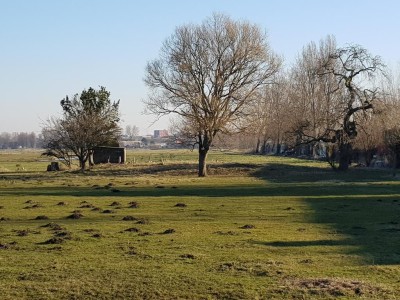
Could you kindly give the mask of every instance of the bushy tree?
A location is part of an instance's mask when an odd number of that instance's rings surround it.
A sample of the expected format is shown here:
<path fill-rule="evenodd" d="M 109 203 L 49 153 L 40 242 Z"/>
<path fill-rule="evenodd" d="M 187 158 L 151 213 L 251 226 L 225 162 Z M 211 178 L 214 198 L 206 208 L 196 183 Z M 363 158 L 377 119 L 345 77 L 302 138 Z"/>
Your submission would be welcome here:
<path fill-rule="evenodd" d="M 78 157 L 80 167 L 83 171 L 92 154 L 95 147 L 102 146 L 117 146 L 121 130 L 118 124 L 120 119 L 119 114 L 119 101 L 111 101 L 109 92 L 103 86 L 98 90 L 91 88 L 87 90 L 83 90 L 81 94 L 75 94 L 71 100 L 68 96 L 60 101 L 63 112 L 62 117 L 49 119 L 42 129 L 44 139 L 45 155 L 52 156 L 61 159 L 61 161 L 70 166 L 72 156 Z"/>

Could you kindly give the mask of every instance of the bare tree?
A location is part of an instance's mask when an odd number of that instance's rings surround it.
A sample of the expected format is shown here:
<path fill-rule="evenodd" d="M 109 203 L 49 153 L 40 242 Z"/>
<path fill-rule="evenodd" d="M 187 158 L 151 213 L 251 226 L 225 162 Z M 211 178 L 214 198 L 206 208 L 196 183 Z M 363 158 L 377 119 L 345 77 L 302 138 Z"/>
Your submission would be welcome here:
<path fill-rule="evenodd" d="M 356 151 L 358 156 L 358 160 L 365 163 L 366 166 L 370 166 L 372 161 L 374 157 L 378 152 L 379 148 L 381 148 L 384 144 L 385 121 L 384 120 L 386 113 L 384 109 L 378 108 L 381 103 L 375 102 L 373 111 L 371 110 L 358 114 L 357 119 L 357 135 L 354 140 L 353 147 Z"/>
<path fill-rule="evenodd" d="M 127 125 L 125 130 L 125 134 L 131 139 L 132 139 L 137 136 L 139 135 L 139 128 L 135 125 Z"/>
<path fill-rule="evenodd" d="M 206 159 L 209 150 L 217 133 L 230 131 L 243 117 L 244 109 L 254 101 L 258 89 L 270 82 L 272 77 L 278 70 L 281 64 L 280 60 L 270 49 L 264 33 L 257 26 L 244 22 L 233 21 L 227 16 L 215 14 L 200 25 L 188 25 L 177 28 L 172 36 L 164 42 L 161 52 L 160 58 L 148 63 L 146 70 L 145 82 L 152 92 L 145 103 L 148 112 L 161 116 L 173 113 L 181 117 L 194 137 L 199 149 L 199 157 L 198 176 L 207 176 Z"/>
<path fill-rule="evenodd" d="M 382 73 L 385 66 L 379 56 L 373 56 L 365 49 L 357 45 L 339 49 L 334 53 L 330 55 L 328 60 L 322 65 L 326 71 L 324 74 L 329 74 L 334 75 L 338 83 L 337 93 L 342 96 L 343 110 L 342 119 L 340 123 L 340 129 L 336 130 L 332 142 L 338 143 L 339 153 L 339 170 L 347 170 L 351 159 L 352 141 L 357 135 L 357 126 L 356 117 L 358 112 L 364 112 L 373 108 L 373 102 L 378 98 L 379 92 L 378 88 L 373 86 L 373 79 L 378 73 Z"/>
<path fill-rule="evenodd" d="M 256 136 L 256 141 L 255 152 L 264 154 L 268 152 L 273 152 L 277 154 L 281 153 L 281 147 L 285 140 L 285 134 L 288 129 L 287 127 L 291 121 L 287 118 L 288 114 L 288 82 L 286 74 L 281 73 L 274 76 L 274 84 L 268 85 L 260 89 L 256 100 L 253 105 L 249 108 L 248 115 L 246 119 L 246 130 L 247 134 Z"/>
<path fill-rule="evenodd" d="M 308 119 L 301 121 L 295 130 L 301 143 L 309 143 L 321 141 L 328 143 L 334 148 L 331 152 L 337 154 L 339 163 L 338 170 L 347 170 L 351 159 L 352 149 L 352 143 L 357 135 L 357 116 L 362 112 L 372 109 L 374 101 L 378 98 L 379 92 L 378 88 L 374 84 L 373 79 L 379 74 L 383 73 L 385 67 L 379 56 L 373 56 L 365 49 L 357 45 L 353 45 L 342 48 L 339 48 L 329 52 L 328 56 L 321 56 L 318 66 L 316 75 L 319 82 L 329 83 L 318 96 L 323 95 L 329 105 L 324 105 L 322 111 L 326 111 L 327 119 L 321 118 L 322 123 L 319 123 L 318 127 L 312 128 L 317 123 Z M 329 160 L 336 169 L 335 160 Z M 332 77 L 334 80 L 334 85 L 332 85 Z"/>
<path fill-rule="evenodd" d="M 309 154 L 316 155 L 316 150 L 320 141 L 320 137 L 325 135 L 328 128 L 334 127 L 337 121 L 340 108 L 338 97 L 331 92 L 337 88 L 336 80 L 333 75 L 325 74 L 325 76 L 320 76 L 322 62 L 326 61 L 330 54 L 335 52 L 337 48 L 335 39 L 331 36 L 327 36 L 326 38 L 320 41 L 319 45 L 312 42 L 305 46 L 300 54 L 291 70 L 290 77 L 290 97 L 289 114 L 291 114 L 293 139 L 292 144 L 297 145 L 308 145 L 304 154 Z"/>
<path fill-rule="evenodd" d="M 383 85 L 384 95 L 382 101 L 381 118 L 383 125 L 382 133 L 385 147 L 394 171 L 395 176 L 395 169 L 400 167 L 400 122 L 399 118 L 400 112 L 400 73 L 398 73 L 396 78 L 393 73 L 386 77 Z"/>

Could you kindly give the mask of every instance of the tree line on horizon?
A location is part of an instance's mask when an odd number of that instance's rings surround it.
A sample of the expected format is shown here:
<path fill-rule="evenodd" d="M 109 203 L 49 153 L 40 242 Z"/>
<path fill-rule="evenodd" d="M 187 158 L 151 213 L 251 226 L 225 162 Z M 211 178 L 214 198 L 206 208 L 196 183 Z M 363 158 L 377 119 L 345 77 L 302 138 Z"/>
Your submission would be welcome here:
<path fill-rule="evenodd" d="M 7 149 L 30 148 L 42 148 L 42 141 L 41 137 L 34 132 L 11 132 L 13 133 L 5 132 L 0 132 L 0 149 Z"/>
<path fill-rule="evenodd" d="M 293 65 L 287 68 L 283 68 L 283 59 L 271 49 L 264 31 L 257 26 L 246 21 L 236 21 L 222 14 L 214 14 L 199 25 L 192 24 L 180 26 L 164 41 L 159 57 L 149 62 L 146 67 L 144 80 L 149 90 L 148 98 L 144 102 L 147 113 L 153 114 L 157 118 L 167 115 L 175 116 L 170 131 L 176 139 L 198 150 L 198 176 L 207 176 L 207 154 L 214 145 L 236 140 L 238 148 L 251 145 L 256 153 L 266 153 L 270 147 L 278 154 L 290 151 L 314 156 L 322 152 L 331 166 L 339 170 L 347 170 L 356 153 L 361 153 L 367 165 L 376 153 L 387 153 L 395 163 L 400 151 L 400 125 L 398 120 L 400 99 L 400 86 L 379 56 L 372 55 L 368 50 L 359 45 L 338 46 L 333 36 L 327 36 L 318 43 L 311 42 L 304 46 Z M 43 129 L 47 155 L 67 158 L 73 155 L 80 157 L 81 166 L 83 170 L 95 145 L 115 143 L 121 133 L 119 125 L 119 101 L 111 101 L 109 92 L 101 86 L 100 90 L 88 89 L 70 99 L 66 98 L 61 101 L 63 117 L 51 119 Z"/>

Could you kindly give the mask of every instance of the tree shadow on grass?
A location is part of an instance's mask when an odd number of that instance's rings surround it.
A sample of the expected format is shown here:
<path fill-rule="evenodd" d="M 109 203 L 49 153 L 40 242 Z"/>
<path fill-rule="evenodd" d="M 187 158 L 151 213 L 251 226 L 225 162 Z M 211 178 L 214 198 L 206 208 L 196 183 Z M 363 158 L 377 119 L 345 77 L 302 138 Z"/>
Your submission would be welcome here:
<path fill-rule="evenodd" d="M 331 227 L 332 239 L 328 239 L 308 240 L 274 241 L 251 241 L 255 243 L 270 247 L 287 248 L 294 248 L 345 246 L 340 249 L 348 249 L 349 254 L 361 256 L 366 264 L 376 264 L 381 265 L 400 264 L 400 186 L 390 174 L 391 171 L 362 169 L 352 169 L 347 172 L 337 172 L 327 169 L 313 167 L 275 164 L 266 166 L 256 171 L 254 175 L 267 181 L 277 183 L 282 186 L 292 183 L 294 186 L 303 187 L 303 191 L 296 189 L 298 194 L 313 212 L 309 217 L 309 222 L 317 224 L 326 224 Z M 305 184 L 314 180 L 314 184 Z"/>
<path fill-rule="evenodd" d="M 400 264 L 400 208 L 398 200 L 393 198 L 380 199 L 375 197 L 370 199 L 331 199 L 327 201 L 323 201 L 316 199 L 305 199 L 305 202 L 315 211 L 310 218 L 310 222 L 317 224 L 328 224 L 331 228 L 331 232 L 327 235 L 328 239 L 309 240 L 269 241 L 251 241 L 253 243 L 270 247 L 285 248 L 296 248 L 301 247 L 303 252 L 308 247 L 321 247 L 344 246 L 341 250 L 332 248 L 330 251 L 342 251 L 347 248 L 348 254 L 361 256 L 365 264 L 387 265 Z"/>
<path fill-rule="evenodd" d="M 326 167 L 310 166 L 305 165 L 307 161 L 301 162 L 299 164 L 279 163 L 269 163 L 262 167 L 255 170 L 252 174 L 252 176 L 271 182 L 278 183 L 294 183 L 311 182 L 324 184 L 346 182 L 375 182 L 384 180 L 387 181 L 391 181 L 396 180 L 394 179 L 390 170 L 359 168 L 351 168 L 345 172 L 341 171 L 336 171 L 331 168 Z M 312 160 L 310 163 L 314 163 Z"/>

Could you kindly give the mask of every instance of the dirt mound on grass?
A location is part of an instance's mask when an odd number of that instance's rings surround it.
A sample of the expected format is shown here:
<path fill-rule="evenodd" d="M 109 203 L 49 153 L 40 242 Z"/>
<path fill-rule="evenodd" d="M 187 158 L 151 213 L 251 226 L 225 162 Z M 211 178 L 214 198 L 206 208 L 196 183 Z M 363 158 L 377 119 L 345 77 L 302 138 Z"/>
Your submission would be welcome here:
<path fill-rule="evenodd" d="M 60 244 L 64 243 L 65 239 L 61 237 L 53 237 L 49 239 L 42 243 L 45 244 Z"/>
<path fill-rule="evenodd" d="M 130 203 L 129 201 L 129 208 L 139 208 L 139 204 L 135 201 L 131 201 Z"/>
<path fill-rule="evenodd" d="M 327 278 L 319 278 L 315 279 L 296 279 L 285 282 L 290 290 L 300 290 L 304 294 L 314 295 L 318 295 L 322 297 L 349 297 L 362 296 L 373 299 L 377 293 L 381 294 L 383 290 L 379 287 L 373 286 L 369 284 L 358 281 L 352 280 L 337 279 Z"/>
<path fill-rule="evenodd" d="M 128 232 L 139 232 L 140 230 L 140 229 L 133 227 L 131 228 L 126 229 L 123 231 Z"/>
<path fill-rule="evenodd" d="M 124 221 L 133 221 L 137 220 L 137 218 L 133 216 L 126 216 L 121 219 Z"/>
<path fill-rule="evenodd" d="M 64 230 L 64 228 L 60 225 L 56 223 L 52 222 L 46 224 L 41 226 L 41 227 L 48 228 L 52 230 L 57 231 Z"/>
<path fill-rule="evenodd" d="M 83 217 L 83 214 L 82 213 L 78 211 L 74 211 L 71 215 L 67 216 L 68 219 L 79 219 Z"/>
<path fill-rule="evenodd" d="M 48 220 L 49 218 L 49 217 L 44 215 L 40 215 L 36 217 L 35 220 Z"/>

